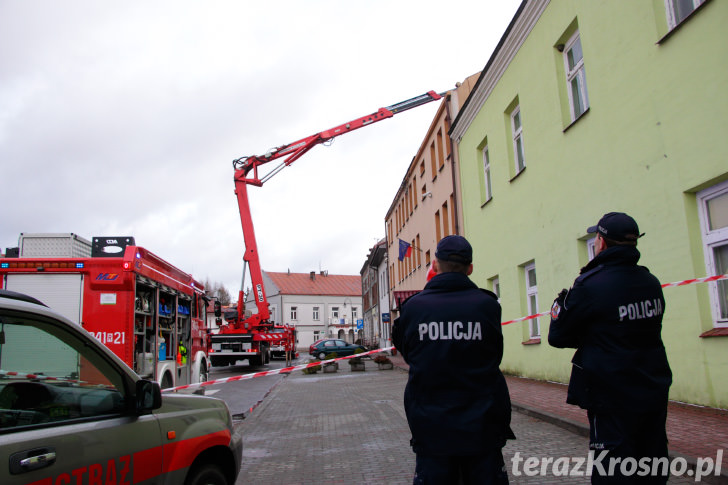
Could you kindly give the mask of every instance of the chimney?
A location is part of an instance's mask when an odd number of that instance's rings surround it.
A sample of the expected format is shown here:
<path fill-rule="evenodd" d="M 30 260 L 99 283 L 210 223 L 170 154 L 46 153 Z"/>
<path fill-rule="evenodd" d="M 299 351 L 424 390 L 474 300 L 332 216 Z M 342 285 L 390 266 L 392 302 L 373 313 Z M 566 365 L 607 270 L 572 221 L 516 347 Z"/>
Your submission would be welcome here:
<path fill-rule="evenodd" d="M 315 271 L 311 271 L 310 274 L 310 279 L 313 281 L 315 281 L 316 272 Z"/>

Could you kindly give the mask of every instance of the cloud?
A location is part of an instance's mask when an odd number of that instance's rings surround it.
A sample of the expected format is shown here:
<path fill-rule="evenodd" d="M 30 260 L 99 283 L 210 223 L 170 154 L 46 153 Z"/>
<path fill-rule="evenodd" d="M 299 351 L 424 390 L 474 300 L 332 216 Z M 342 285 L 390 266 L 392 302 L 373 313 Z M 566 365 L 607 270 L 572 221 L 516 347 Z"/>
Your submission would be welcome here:
<path fill-rule="evenodd" d="M 133 1 L 120 4 L 82 0 L 39 2 L 0 2 L 0 151 L 4 209 L 0 221 L 0 247 L 15 247 L 20 232 L 74 232 L 84 237 L 132 235 L 143 246 L 198 278 L 221 282 L 235 295 L 242 279 L 243 234 L 234 193 L 232 159 L 266 152 L 270 148 L 294 141 L 430 90 L 443 91 L 483 68 L 520 1 L 491 2 L 375 1 L 363 3 L 324 1 Z M 322 269 L 344 274 L 358 274 L 370 247 L 384 235 L 384 216 L 437 108 L 434 102 L 338 139 L 329 147 L 318 146 L 261 188 L 250 187 L 250 200 L 263 270 L 305 272 Z"/>

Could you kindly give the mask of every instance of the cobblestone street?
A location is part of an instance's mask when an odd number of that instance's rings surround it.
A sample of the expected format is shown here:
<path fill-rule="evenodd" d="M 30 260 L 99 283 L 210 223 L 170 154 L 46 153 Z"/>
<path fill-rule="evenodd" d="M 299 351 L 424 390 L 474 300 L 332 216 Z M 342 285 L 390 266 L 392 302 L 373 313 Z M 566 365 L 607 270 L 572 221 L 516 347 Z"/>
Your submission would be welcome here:
<path fill-rule="evenodd" d="M 292 484 L 411 484 L 414 467 L 414 455 L 409 445 L 410 435 L 403 409 L 402 397 L 407 375 L 401 370 L 378 371 L 372 362 L 367 362 L 366 372 L 351 372 L 347 364 L 340 365 L 338 373 L 306 375 L 298 371 L 286 377 L 246 419 L 237 425 L 237 430 L 243 433 L 245 450 L 242 468 L 237 484 L 262 484 L 269 483 Z M 517 438 L 506 446 L 504 453 L 511 484 L 590 483 L 587 476 L 553 476 L 554 469 L 560 475 L 560 468 L 548 463 L 545 467 L 547 475 L 525 476 L 523 460 L 515 469 L 512 459 L 517 451 L 522 460 L 533 457 L 540 458 L 579 457 L 586 459 L 588 441 L 585 437 L 541 420 L 513 411 L 512 426 Z M 694 477 L 671 477 L 670 483 L 695 483 Z"/>

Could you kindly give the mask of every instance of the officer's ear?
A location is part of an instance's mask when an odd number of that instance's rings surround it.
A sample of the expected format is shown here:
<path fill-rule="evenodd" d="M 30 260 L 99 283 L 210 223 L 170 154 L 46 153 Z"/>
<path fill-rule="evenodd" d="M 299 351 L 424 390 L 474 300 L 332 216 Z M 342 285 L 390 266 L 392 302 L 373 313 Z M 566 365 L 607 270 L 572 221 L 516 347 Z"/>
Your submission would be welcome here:
<path fill-rule="evenodd" d="M 472 274 L 473 270 L 473 264 L 471 263 L 468 268 L 467 272 L 466 273 L 468 276 Z"/>

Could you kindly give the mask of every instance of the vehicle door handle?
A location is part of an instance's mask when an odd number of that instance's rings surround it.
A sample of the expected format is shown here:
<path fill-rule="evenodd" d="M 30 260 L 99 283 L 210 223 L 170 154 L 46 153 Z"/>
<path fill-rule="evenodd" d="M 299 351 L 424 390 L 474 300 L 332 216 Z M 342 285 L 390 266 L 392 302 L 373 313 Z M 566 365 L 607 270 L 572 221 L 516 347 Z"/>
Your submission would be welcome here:
<path fill-rule="evenodd" d="M 10 456 L 10 460 L 9 466 L 11 474 L 18 474 L 40 469 L 52 465 L 56 460 L 56 452 L 54 448 L 38 448 L 15 453 Z"/>

